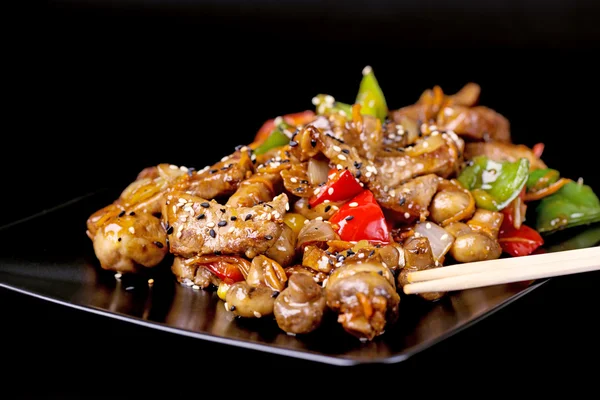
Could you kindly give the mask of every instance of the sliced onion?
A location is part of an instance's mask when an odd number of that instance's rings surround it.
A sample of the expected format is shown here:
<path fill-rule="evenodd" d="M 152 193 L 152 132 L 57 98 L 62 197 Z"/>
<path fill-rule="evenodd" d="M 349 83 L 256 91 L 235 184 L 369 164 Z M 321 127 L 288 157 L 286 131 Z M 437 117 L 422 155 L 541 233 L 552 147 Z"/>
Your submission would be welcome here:
<path fill-rule="evenodd" d="M 439 261 L 449 250 L 455 239 L 453 235 L 452 235 L 443 228 L 433 222 L 427 221 L 415 225 L 415 232 L 421 236 L 426 237 L 429 241 L 433 256 L 435 261 Z"/>
<path fill-rule="evenodd" d="M 318 246 L 321 242 L 323 244 L 330 240 L 340 240 L 339 235 L 335 232 L 330 224 L 324 221 L 318 220 L 309 220 L 300 231 L 298 235 L 296 247 L 298 250 L 309 244 L 314 244 Z"/>
<path fill-rule="evenodd" d="M 316 186 L 326 182 L 328 178 L 328 173 L 330 169 L 327 161 L 318 160 L 311 157 L 308 162 L 307 173 L 309 182 L 314 186 Z"/>

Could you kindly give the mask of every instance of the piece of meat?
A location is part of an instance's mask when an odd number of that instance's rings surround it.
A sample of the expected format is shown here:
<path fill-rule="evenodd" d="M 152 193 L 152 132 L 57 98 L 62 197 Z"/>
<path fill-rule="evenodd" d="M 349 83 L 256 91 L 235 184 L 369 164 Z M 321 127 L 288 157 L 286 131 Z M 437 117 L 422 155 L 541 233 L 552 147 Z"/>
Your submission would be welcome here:
<path fill-rule="evenodd" d="M 472 142 L 465 145 L 464 157 L 468 160 L 472 159 L 477 156 L 485 156 L 495 161 L 508 161 L 513 162 L 517 161 L 521 158 L 525 158 L 529 160 L 530 166 L 530 170 L 541 169 L 547 168 L 547 166 L 541 159 L 536 156 L 530 148 L 522 144 L 505 143 L 496 141 L 489 142 Z"/>
<path fill-rule="evenodd" d="M 472 107 L 472 108 L 457 105 L 444 107 L 437 115 L 436 125 L 439 130 L 452 131 L 458 135 L 476 141 L 487 141 L 492 140 L 509 143 L 511 140 L 510 125 L 508 120 L 503 116 L 490 108 L 483 106 Z"/>
<path fill-rule="evenodd" d="M 280 174 L 270 173 L 257 173 L 240 182 L 237 191 L 231 195 L 226 204 L 227 205 L 233 207 L 251 207 L 260 203 L 272 200 L 276 192 L 278 192 L 282 180 Z"/>
<path fill-rule="evenodd" d="M 314 280 L 311 276 L 303 273 L 295 273 L 290 276 L 287 287 L 282 291 L 276 299 L 274 305 L 274 315 L 279 328 L 288 333 L 297 334 L 305 334 L 313 331 L 319 327 L 326 309 L 326 299 L 324 289 L 318 284 Z"/>
<path fill-rule="evenodd" d="M 110 214 L 98 228 L 93 236 L 93 248 L 102 268 L 122 273 L 136 273 L 141 269 L 155 267 L 162 261 L 168 252 L 167 235 L 159 219 L 147 213 L 126 213 L 122 211 L 116 215 Z"/>
<path fill-rule="evenodd" d="M 407 148 L 392 148 L 385 146 L 374 162 L 378 170 L 377 183 L 384 187 L 393 188 L 417 176 L 433 174 L 446 178 L 456 174 L 462 163 L 462 154 L 461 149 L 450 135 L 436 133 L 419 139 L 415 145 Z"/>
<path fill-rule="evenodd" d="M 287 195 L 283 193 L 275 197 L 272 201 L 260 204 L 253 207 L 233 207 L 219 204 L 216 200 L 209 200 L 182 192 L 176 192 L 168 196 L 163 209 L 163 217 L 167 222 L 170 235 L 171 252 L 176 255 L 186 257 L 218 253 L 222 254 L 243 255 L 250 259 L 265 252 L 277 241 L 283 230 L 283 217 L 289 206 Z"/>
<path fill-rule="evenodd" d="M 207 269 L 198 264 L 194 263 L 192 259 L 186 259 L 182 257 L 174 257 L 174 259 L 171 270 L 179 283 L 186 284 L 189 286 L 195 285 L 203 289 L 207 288 L 212 285 L 219 286 L 221 280 Z"/>

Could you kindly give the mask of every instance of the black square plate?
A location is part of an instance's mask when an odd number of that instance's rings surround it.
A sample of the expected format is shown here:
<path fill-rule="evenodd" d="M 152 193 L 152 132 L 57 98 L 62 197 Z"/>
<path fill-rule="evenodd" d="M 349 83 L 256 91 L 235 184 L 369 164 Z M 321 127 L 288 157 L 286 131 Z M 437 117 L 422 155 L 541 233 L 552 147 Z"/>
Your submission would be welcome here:
<path fill-rule="evenodd" d="M 344 332 L 334 320 L 327 320 L 317 331 L 305 336 L 290 336 L 279 330 L 274 320 L 265 319 L 248 321 L 233 318 L 214 291 L 197 290 L 178 284 L 170 272 L 169 265 L 160 266 L 150 271 L 148 276 L 128 277 L 117 280 L 111 272 L 101 270 L 94 255 L 91 243 L 85 233 L 86 218 L 93 212 L 116 198 L 113 191 L 103 190 L 74 200 L 55 208 L 0 228 L 0 286 L 47 300 L 83 310 L 182 335 L 261 351 L 337 365 L 352 365 L 368 363 L 398 363 L 450 336 L 542 285 L 544 281 L 515 283 L 452 293 L 436 303 L 426 303 L 417 298 L 403 297 L 400 307 L 401 317 L 396 324 L 388 328 L 385 334 L 368 343 L 362 343 Z M 547 251 L 557 251 L 598 245 L 600 238 L 600 226 L 596 225 L 568 232 L 568 236 L 555 234 L 553 242 L 546 245 Z M 156 282 L 151 286 L 147 285 L 150 277 Z"/>

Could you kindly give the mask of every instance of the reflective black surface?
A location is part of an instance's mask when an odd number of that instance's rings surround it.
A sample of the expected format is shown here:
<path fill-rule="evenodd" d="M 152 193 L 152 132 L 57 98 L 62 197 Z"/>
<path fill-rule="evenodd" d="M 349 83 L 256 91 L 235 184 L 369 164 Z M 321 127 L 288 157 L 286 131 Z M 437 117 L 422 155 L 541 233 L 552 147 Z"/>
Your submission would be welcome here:
<path fill-rule="evenodd" d="M 388 328 L 384 335 L 369 343 L 361 343 L 343 331 L 333 319 L 328 319 L 318 331 L 302 337 L 289 336 L 280 331 L 272 319 L 242 320 L 233 318 L 213 291 L 194 290 L 176 283 L 169 270 L 168 258 L 163 265 L 143 276 L 126 276 L 117 281 L 112 273 L 99 269 L 91 244 L 85 233 L 85 219 L 94 211 L 111 201 L 117 194 L 112 191 L 101 191 L 94 194 L 80 198 L 49 212 L 6 227 L 0 231 L 0 239 L 3 244 L 0 256 L 0 286 L 70 306 L 181 335 L 288 356 L 339 365 L 350 365 L 364 363 L 398 363 L 457 332 L 539 286 L 544 282 L 526 282 L 475 289 L 454 293 L 435 303 L 422 302 L 416 297 L 402 297 L 400 322 Z M 550 251 L 597 245 L 600 241 L 600 227 L 595 226 L 557 236 L 546 246 Z M 42 240 L 33 248 L 30 241 L 24 239 L 33 232 Z M 151 277 L 155 283 L 150 287 L 146 281 Z"/>

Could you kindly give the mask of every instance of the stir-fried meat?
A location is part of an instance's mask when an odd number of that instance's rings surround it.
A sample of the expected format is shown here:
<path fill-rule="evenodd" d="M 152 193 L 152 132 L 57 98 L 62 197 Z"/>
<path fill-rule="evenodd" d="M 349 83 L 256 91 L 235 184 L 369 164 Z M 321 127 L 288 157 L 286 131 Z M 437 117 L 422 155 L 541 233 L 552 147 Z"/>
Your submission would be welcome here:
<path fill-rule="evenodd" d="M 420 176 L 394 188 L 386 190 L 381 185 L 371 186 L 370 188 L 380 205 L 394 213 L 389 216 L 403 223 L 410 223 L 416 219 L 425 220 L 429 214 L 429 206 L 433 197 L 437 191 L 438 186 L 442 179 L 433 173 L 428 175 Z"/>
<path fill-rule="evenodd" d="M 285 189 L 296 196 L 310 198 L 313 194 L 313 188 L 310 183 L 307 170 L 308 166 L 308 162 L 293 164 L 289 169 L 281 171 L 281 175 Z"/>
<path fill-rule="evenodd" d="M 108 216 L 96 230 L 92 238 L 94 251 L 103 269 L 125 273 L 136 272 L 143 268 L 155 267 L 162 261 L 168 252 L 166 234 L 159 219 L 149 214 L 131 212 L 127 214 L 123 211 L 116 215 L 111 211 Z"/>
<path fill-rule="evenodd" d="M 462 162 L 461 152 L 455 140 L 449 134 L 436 134 L 422 138 L 413 147 L 405 148 L 393 148 L 385 147 L 383 152 L 374 161 L 378 170 L 377 181 L 380 185 L 392 188 L 407 181 L 412 178 L 423 175 L 434 174 L 445 178 L 456 174 Z"/>
<path fill-rule="evenodd" d="M 172 185 L 172 192 L 183 191 L 193 195 L 207 199 L 211 199 L 233 194 L 238 188 L 239 184 L 253 173 L 254 167 L 250 154 L 251 150 L 240 149 L 228 156 L 223 157 L 220 161 L 211 166 L 189 174 L 183 175 Z"/>
<path fill-rule="evenodd" d="M 294 232 L 288 225 L 284 224 L 281 233 L 273 245 L 266 251 L 265 255 L 285 267 L 290 265 L 293 261 L 296 255 L 296 244 L 297 236 Z"/>
<path fill-rule="evenodd" d="M 180 257 L 174 257 L 174 260 L 171 269 L 178 282 L 192 286 L 195 285 L 203 289 L 212 285 L 218 286 L 221 280 L 207 269 L 200 265 L 195 263 L 193 259 L 187 259 Z"/>
<path fill-rule="evenodd" d="M 352 119 L 349 121 L 343 116 L 339 114 L 333 114 L 329 116 L 328 121 L 329 125 L 326 129 L 332 130 L 333 136 L 340 138 L 347 144 L 352 147 L 357 149 L 359 155 L 364 158 L 369 160 L 373 160 L 379 151 L 384 141 L 384 131 L 381 122 L 375 117 L 368 115 L 362 115 L 356 110 L 353 110 Z"/>
<path fill-rule="evenodd" d="M 407 273 L 424 270 L 438 267 L 434 259 L 429 241 L 426 237 L 412 237 L 407 240 L 404 245 L 406 264 L 398 276 L 398 286 L 401 287 L 409 283 L 407 279 Z M 428 293 L 422 293 L 418 295 L 427 300 L 437 300 L 444 296 L 445 292 L 430 292 Z"/>
<path fill-rule="evenodd" d="M 196 285 L 201 288 L 205 288 L 211 285 L 218 286 L 223 281 L 228 284 L 233 283 L 239 279 L 247 278 L 251 263 L 243 257 L 227 255 L 201 255 L 189 258 L 175 257 L 171 269 L 179 282 L 188 284 L 189 286 Z"/>
<path fill-rule="evenodd" d="M 187 257 L 217 253 L 217 254 L 244 255 L 248 258 L 252 258 L 267 251 L 276 241 L 283 229 L 283 216 L 289 207 L 287 195 L 283 193 L 277 196 L 270 202 L 263 203 L 252 207 L 233 207 L 217 203 L 214 199 L 210 200 L 180 192 L 173 192 L 163 208 L 163 216 L 167 222 L 170 235 L 171 252 L 176 255 Z"/>
<path fill-rule="evenodd" d="M 274 306 L 274 316 L 279 327 L 286 332 L 296 334 L 302 334 L 312 332 L 320 326 L 326 307 L 326 301 L 324 289 L 312 279 L 309 275 L 302 273 L 295 273 L 290 276 L 287 287 L 281 292 L 275 301 Z"/>
<path fill-rule="evenodd" d="M 326 291 L 327 305 L 334 311 L 338 313 L 338 321 L 348 333 L 369 341 L 384 332 L 386 325 L 395 322 L 398 316 L 400 298 L 396 290 L 393 273 L 381 263 L 369 263 L 361 263 L 347 264 L 335 270 L 330 276 L 327 282 Z"/>
<path fill-rule="evenodd" d="M 531 149 L 524 145 L 520 144 L 503 143 L 501 142 L 493 141 L 491 142 L 477 142 L 467 143 L 465 147 L 465 159 L 470 159 L 482 155 L 496 161 L 508 161 L 513 162 L 517 161 L 521 158 L 525 158 L 529 160 L 531 170 L 548 168 L 546 165 L 541 159 L 535 155 Z"/>
<path fill-rule="evenodd" d="M 279 174 L 269 173 L 257 173 L 247 179 L 240 182 L 238 189 L 229 198 L 226 204 L 232 207 L 251 207 L 260 203 L 272 200 L 276 192 L 279 192 L 279 187 L 281 182 L 281 178 Z"/>
<path fill-rule="evenodd" d="M 443 130 L 453 131 L 458 135 L 463 136 L 472 140 L 492 140 L 504 142 L 510 142 L 511 138 L 509 121 L 504 116 L 489 108 L 482 106 L 470 108 L 462 106 L 449 106 L 443 108 L 438 115 L 437 120 L 437 128 Z"/>

